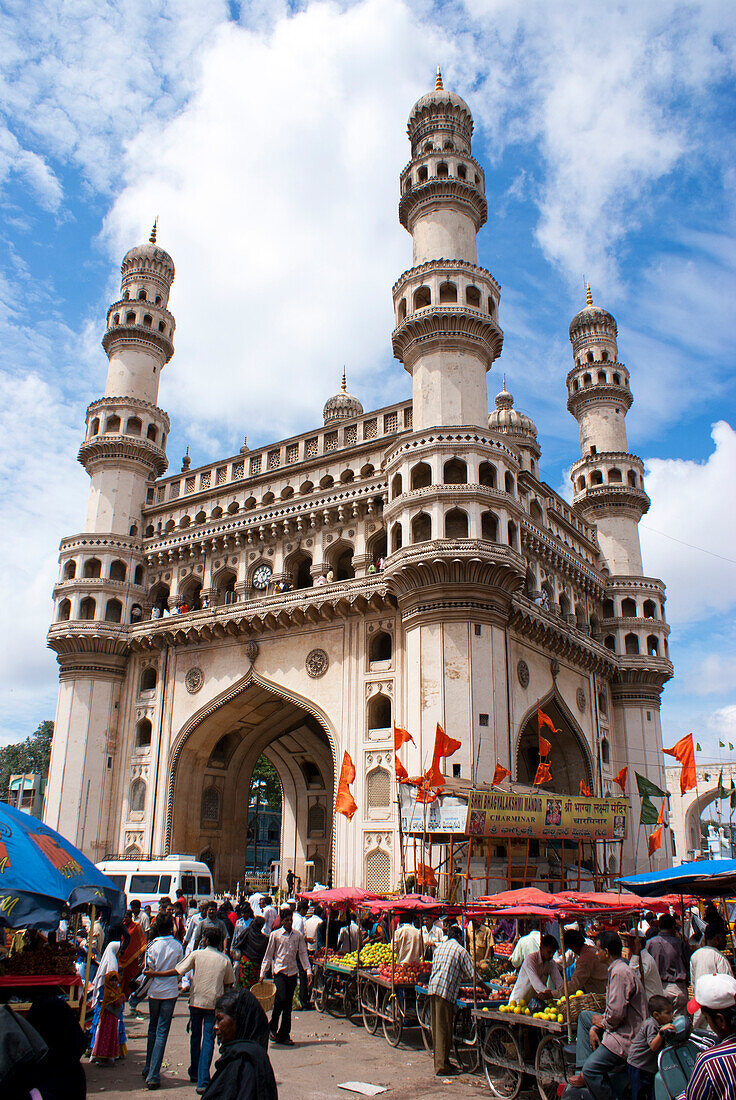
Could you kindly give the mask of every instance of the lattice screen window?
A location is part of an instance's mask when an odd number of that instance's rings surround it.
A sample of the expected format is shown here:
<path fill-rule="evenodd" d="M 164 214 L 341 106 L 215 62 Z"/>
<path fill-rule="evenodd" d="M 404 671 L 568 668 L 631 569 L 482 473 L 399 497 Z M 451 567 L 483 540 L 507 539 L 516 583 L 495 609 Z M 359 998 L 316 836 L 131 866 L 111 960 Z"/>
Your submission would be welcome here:
<path fill-rule="evenodd" d="M 298 444 L 288 445 L 286 449 L 286 464 L 292 464 L 298 462 L 299 456 L 299 448 Z"/>
<path fill-rule="evenodd" d="M 411 429 L 413 425 L 413 412 L 412 408 L 408 408 L 404 410 L 404 428 Z"/>
<path fill-rule="evenodd" d="M 209 489 L 211 484 L 211 474 L 208 470 L 200 475 L 200 489 L 202 490 Z"/>
<path fill-rule="evenodd" d="M 187 494 L 194 493 L 195 489 L 196 480 L 194 476 L 186 477 L 185 488 L 185 493 Z"/>
<path fill-rule="evenodd" d="M 250 462 L 250 472 L 251 476 L 259 474 L 261 470 L 262 455 L 258 455 L 251 457 Z"/>
<path fill-rule="evenodd" d="M 201 816 L 202 822 L 214 823 L 218 823 L 220 818 L 220 795 L 218 789 L 213 786 L 209 786 L 203 791 L 201 803 Z"/>
<path fill-rule="evenodd" d="M 357 441 L 357 425 L 351 425 L 345 428 L 344 442 L 346 446 L 356 445 Z"/>
<path fill-rule="evenodd" d="M 327 452 L 335 451 L 338 447 L 338 431 L 332 431 L 330 432 L 326 432 L 324 436 L 324 451 Z"/>
<path fill-rule="evenodd" d="M 381 893 L 388 892 L 391 888 L 391 860 L 389 854 L 380 850 L 375 850 L 366 857 L 365 864 L 365 870 L 366 888 Z"/>
<path fill-rule="evenodd" d="M 398 429 L 398 413 L 395 411 L 385 415 L 384 420 L 384 432 L 387 434 L 396 432 Z"/>
<path fill-rule="evenodd" d="M 267 463 L 267 469 L 273 469 L 278 468 L 280 464 L 280 451 L 276 449 L 268 452 Z"/>
<path fill-rule="evenodd" d="M 172 483 L 169 488 L 169 499 L 174 499 L 179 497 L 180 483 Z"/>
<path fill-rule="evenodd" d="M 386 809 L 390 807 L 391 789 L 391 780 L 390 773 L 380 766 L 369 773 L 367 779 L 367 801 L 368 809 Z"/>
<path fill-rule="evenodd" d="M 318 453 L 318 442 L 317 437 L 306 440 L 305 445 L 305 458 L 311 458 L 316 457 Z"/>
<path fill-rule="evenodd" d="M 325 835 L 326 825 L 326 811 L 324 806 L 318 803 L 314 803 L 309 809 L 308 814 L 308 836 Z"/>
<path fill-rule="evenodd" d="M 165 487 L 160 485 L 157 489 L 157 502 L 163 502 L 165 498 Z"/>
<path fill-rule="evenodd" d="M 363 429 L 363 439 L 374 439 L 377 435 L 377 419 L 373 418 L 364 422 Z"/>
<path fill-rule="evenodd" d="M 227 477 L 227 467 L 219 467 L 216 472 L 216 485 L 225 484 Z"/>
<path fill-rule="evenodd" d="M 232 472 L 232 476 L 233 480 L 241 480 L 244 476 L 244 462 L 233 463 Z"/>

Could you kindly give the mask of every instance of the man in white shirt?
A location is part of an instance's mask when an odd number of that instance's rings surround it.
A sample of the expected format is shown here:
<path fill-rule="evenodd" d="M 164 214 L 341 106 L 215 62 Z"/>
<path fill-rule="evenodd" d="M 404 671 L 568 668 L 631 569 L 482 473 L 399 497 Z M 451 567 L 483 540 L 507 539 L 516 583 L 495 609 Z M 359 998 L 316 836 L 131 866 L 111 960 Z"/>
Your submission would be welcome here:
<path fill-rule="evenodd" d="M 130 907 L 133 917 L 134 922 L 138 924 L 147 936 L 150 929 L 150 921 L 146 912 L 142 909 L 140 900 L 134 898 L 130 903 Z"/>
<path fill-rule="evenodd" d="M 149 1089 L 160 1088 L 160 1071 L 179 989 L 178 976 L 154 977 L 149 990 L 149 1021 L 146 1056 L 143 1074 Z M 170 911 L 158 916 L 154 930 L 157 934 L 149 945 L 146 955 L 146 973 L 173 970 L 183 957 L 183 947 L 173 936 L 173 918 Z"/>
<path fill-rule="evenodd" d="M 727 942 L 725 933 L 720 925 L 712 924 L 707 924 L 704 935 L 704 946 L 697 949 L 691 957 L 690 964 L 691 986 L 695 989 L 697 981 L 705 975 L 724 974 L 733 975 L 731 965 L 723 952 Z M 707 1028 L 707 1021 L 702 1011 L 698 1010 L 693 1019 L 693 1027 L 698 1028 Z"/>
<path fill-rule="evenodd" d="M 540 1000 L 550 1000 L 554 995 L 553 990 L 562 984 L 562 975 L 553 958 L 559 947 L 556 939 L 547 933 L 541 936 L 540 949 L 529 954 L 523 962 L 516 982 L 511 992 L 509 1000 L 519 1004 L 522 1000 L 527 1003 L 532 996 Z M 549 978 L 552 983 L 552 988 L 547 987 Z"/>
<path fill-rule="evenodd" d="M 306 971 L 298 957 L 297 962 L 299 978 L 299 998 L 302 1010 L 310 1010 L 314 1007 L 310 1002 L 310 994 Z M 305 899 L 301 899 L 295 907 L 296 912 L 292 907 L 293 915 L 293 921 L 292 926 L 295 931 L 299 932 L 306 938 L 306 914 L 310 904 Z"/>
<path fill-rule="evenodd" d="M 270 1032 L 274 1042 L 283 1045 L 293 1045 L 290 1035 L 292 1002 L 298 978 L 298 960 L 300 960 L 311 984 L 312 972 L 304 936 L 292 928 L 293 915 L 289 907 L 280 910 L 281 926 L 270 934 L 268 944 L 261 968 L 261 981 L 265 978 L 270 968 L 273 970 L 276 993 L 270 1025 Z"/>
<path fill-rule="evenodd" d="M 538 929 L 534 929 L 519 939 L 510 958 L 510 963 L 516 970 L 520 969 L 527 956 L 540 949 L 541 935 Z"/>
<path fill-rule="evenodd" d="M 346 922 L 340 930 L 338 937 L 337 950 L 339 955 L 346 955 L 353 951 L 357 951 L 360 944 L 360 929 L 349 909 L 346 913 Z"/>
<path fill-rule="evenodd" d="M 272 899 L 269 895 L 262 898 L 262 905 L 261 912 L 264 918 L 264 926 L 263 931 L 268 936 L 277 924 L 278 912 L 272 903 Z"/>
<path fill-rule="evenodd" d="M 262 915 L 261 908 L 261 903 L 262 895 L 260 892 L 256 892 L 248 898 L 254 916 Z"/>
<path fill-rule="evenodd" d="M 421 931 L 414 926 L 412 915 L 404 914 L 401 919 L 401 924 L 395 930 L 392 938 L 395 957 L 397 965 L 407 965 L 422 961 L 423 945 Z"/>
<path fill-rule="evenodd" d="M 308 902 L 302 898 L 292 909 L 293 915 L 292 926 L 294 930 L 299 932 L 306 936 L 305 931 L 306 915 L 308 907 Z"/>

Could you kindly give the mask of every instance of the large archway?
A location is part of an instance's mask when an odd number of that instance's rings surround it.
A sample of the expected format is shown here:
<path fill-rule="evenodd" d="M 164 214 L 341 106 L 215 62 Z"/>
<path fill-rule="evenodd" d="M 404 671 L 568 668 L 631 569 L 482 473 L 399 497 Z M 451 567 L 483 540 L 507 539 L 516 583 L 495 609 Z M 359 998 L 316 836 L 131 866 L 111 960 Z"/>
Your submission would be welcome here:
<path fill-rule="evenodd" d="M 557 793 L 579 795 L 581 780 L 592 789 L 593 781 L 593 771 L 589 754 L 582 733 L 561 699 L 555 692 L 540 702 L 539 706 L 552 720 L 559 733 L 552 734 L 548 729 L 543 730 L 543 735 L 550 743 L 551 747 L 549 759 L 552 782 L 544 788 Z M 536 704 L 525 718 L 517 746 L 517 781 L 532 786 L 539 761 L 539 734 Z"/>
<path fill-rule="evenodd" d="M 167 821 L 167 850 L 205 855 L 212 865 L 216 889 L 230 889 L 243 880 L 247 859 L 248 799 L 253 768 L 262 754 L 278 772 L 283 798 L 279 849 L 282 879 L 291 868 L 305 886 L 310 879 L 307 864 L 312 863 L 315 878 L 325 882 L 330 873 L 334 766 L 334 757 L 326 721 L 308 703 L 251 673 L 248 679 L 193 717 L 179 734 L 172 756 Z"/>

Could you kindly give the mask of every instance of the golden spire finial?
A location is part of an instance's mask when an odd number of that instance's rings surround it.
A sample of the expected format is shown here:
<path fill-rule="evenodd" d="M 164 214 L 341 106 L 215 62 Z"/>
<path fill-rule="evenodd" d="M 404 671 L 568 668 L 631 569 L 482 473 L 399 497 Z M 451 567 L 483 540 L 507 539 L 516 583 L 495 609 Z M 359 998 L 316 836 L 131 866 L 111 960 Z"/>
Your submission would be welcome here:
<path fill-rule="evenodd" d="M 505 376 L 505 372 L 503 376 L 502 387 L 502 392 L 506 393 Z"/>
<path fill-rule="evenodd" d="M 436 72 L 436 79 L 435 90 L 443 90 L 443 82 L 440 67 L 438 64 Z"/>
<path fill-rule="evenodd" d="M 157 228 L 158 216 L 156 216 L 153 225 L 149 239 L 149 243 L 155 244 L 157 236 Z"/>
<path fill-rule="evenodd" d="M 586 305 L 589 306 L 593 305 L 593 300 L 591 291 L 590 286 L 587 279 L 585 284 L 586 288 Z"/>
<path fill-rule="evenodd" d="M 346 385 L 346 368 L 344 367 L 343 369 L 341 389 L 343 393 L 347 392 Z"/>

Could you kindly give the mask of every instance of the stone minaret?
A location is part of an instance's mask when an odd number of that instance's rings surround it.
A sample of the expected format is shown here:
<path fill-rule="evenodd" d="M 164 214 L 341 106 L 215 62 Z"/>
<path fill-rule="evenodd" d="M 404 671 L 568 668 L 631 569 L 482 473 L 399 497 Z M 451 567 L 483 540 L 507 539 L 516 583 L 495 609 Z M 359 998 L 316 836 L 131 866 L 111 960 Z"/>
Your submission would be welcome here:
<path fill-rule="evenodd" d="M 516 452 L 488 428 L 487 373 L 502 349 L 502 334 L 498 322 L 500 288 L 490 273 L 477 265 L 476 236 L 487 217 L 483 170 L 471 154 L 472 116 L 463 98 L 444 89 L 438 70 L 435 90 L 417 100 L 407 124 L 412 159 L 400 176 L 399 219 L 413 240 L 413 266 L 400 277 L 393 289 L 396 326 L 393 335 L 393 351 L 413 379 L 413 432 L 401 436 L 385 456 L 389 498 L 384 510 L 389 552 L 385 572 L 401 610 L 407 674 L 402 690 L 405 705 L 397 715 L 418 742 L 407 754 L 411 769 L 426 767 L 438 721 L 464 745 L 446 766 L 450 775 L 458 765 L 464 778 L 487 779 L 496 759 L 510 761 L 505 662 L 505 629 L 511 597 L 525 575 L 520 549 L 519 459 Z"/>
<path fill-rule="evenodd" d="M 567 376 L 568 408 L 579 423 L 582 458 L 571 469 L 575 508 L 586 521 L 595 525 L 603 564 L 609 574 L 600 619 L 596 616 L 591 623 L 596 637 L 616 656 L 617 672 L 610 686 L 613 708 L 611 775 L 628 763 L 630 791 L 635 791 L 633 771 L 639 771 L 664 787 L 664 760 L 661 750 L 660 704 L 663 685 L 672 675 L 667 642 L 669 628 L 664 617 L 665 587 L 661 580 L 644 576 L 638 526 L 650 503 L 644 488 L 643 461 L 629 452 L 624 418 L 633 401 L 627 368 L 618 359 L 616 320 L 606 310 L 595 306 L 588 286 L 585 306 L 572 320 L 569 331 L 575 365 Z M 638 820 L 638 799 L 634 797 L 628 856 L 632 860 Z M 641 836 L 639 863 L 646 867 L 646 842 Z M 671 849 L 665 845 L 659 852 L 664 857 Z M 598 701 L 606 706 L 606 690 Z"/>
<path fill-rule="evenodd" d="M 89 405 L 79 458 L 91 478 L 84 532 L 61 541 L 59 579 L 54 591 L 55 612 L 48 643 L 56 651 L 60 668 L 60 684 L 50 773 L 44 819 L 97 860 L 105 855 L 107 780 L 111 774 L 120 716 L 120 692 L 126 667 L 128 623 L 141 617 L 145 595 L 141 513 L 154 480 L 168 468 L 165 447 L 169 423 L 167 414 L 156 405 L 161 371 L 173 354 L 174 318 L 166 307 L 175 270 L 171 257 L 157 246 L 155 224 L 148 243 L 130 250 L 123 259 L 120 299 L 109 308 L 103 343 L 109 362 L 105 396 Z"/>

